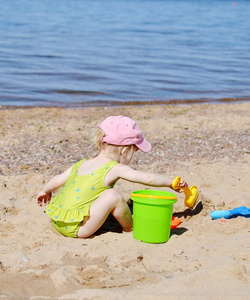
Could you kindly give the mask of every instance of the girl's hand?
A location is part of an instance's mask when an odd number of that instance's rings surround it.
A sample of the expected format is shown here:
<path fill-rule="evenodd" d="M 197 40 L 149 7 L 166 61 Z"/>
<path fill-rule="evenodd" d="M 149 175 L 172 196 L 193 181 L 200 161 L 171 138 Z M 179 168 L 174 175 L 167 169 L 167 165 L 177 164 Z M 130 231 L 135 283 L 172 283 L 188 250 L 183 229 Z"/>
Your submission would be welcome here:
<path fill-rule="evenodd" d="M 177 189 L 172 188 L 173 190 L 178 192 L 181 193 L 182 193 L 185 187 L 189 188 L 188 187 L 188 185 L 184 180 L 180 180 L 182 181 L 180 182 Z"/>
<path fill-rule="evenodd" d="M 38 205 L 42 207 L 44 203 L 44 205 L 45 205 L 49 204 L 51 200 L 52 195 L 51 191 L 50 193 L 47 193 L 43 191 L 41 191 L 37 196 L 36 198 Z"/>

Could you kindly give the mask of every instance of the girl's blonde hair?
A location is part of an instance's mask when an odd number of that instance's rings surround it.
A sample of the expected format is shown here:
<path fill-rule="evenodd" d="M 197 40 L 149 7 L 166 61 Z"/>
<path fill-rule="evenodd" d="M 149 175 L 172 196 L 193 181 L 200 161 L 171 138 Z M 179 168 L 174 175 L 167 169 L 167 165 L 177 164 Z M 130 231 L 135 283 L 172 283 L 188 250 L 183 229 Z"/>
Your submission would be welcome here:
<path fill-rule="evenodd" d="M 100 128 L 99 127 L 96 129 L 94 141 L 97 148 L 99 152 L 104 148 L 104 145 L 103 138 L 105 135 L 104 131 Z"/>

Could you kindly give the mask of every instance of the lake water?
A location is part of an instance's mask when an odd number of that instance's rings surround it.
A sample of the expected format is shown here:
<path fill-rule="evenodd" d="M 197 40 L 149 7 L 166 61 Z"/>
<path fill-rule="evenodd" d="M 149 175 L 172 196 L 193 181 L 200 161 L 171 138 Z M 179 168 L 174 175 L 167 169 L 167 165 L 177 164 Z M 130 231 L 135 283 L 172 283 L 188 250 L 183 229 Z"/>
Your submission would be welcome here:
<path fill-rule="evenodd" d="M 166 102 L 207 101 L 216 102 L 222 99 L 250 100 L 250 1 L 209 0 L 57 0 L 0 0 L 0 106 L 69 106 L 110 105 L 125 102 L 142 102 L 153 101 Z"/>

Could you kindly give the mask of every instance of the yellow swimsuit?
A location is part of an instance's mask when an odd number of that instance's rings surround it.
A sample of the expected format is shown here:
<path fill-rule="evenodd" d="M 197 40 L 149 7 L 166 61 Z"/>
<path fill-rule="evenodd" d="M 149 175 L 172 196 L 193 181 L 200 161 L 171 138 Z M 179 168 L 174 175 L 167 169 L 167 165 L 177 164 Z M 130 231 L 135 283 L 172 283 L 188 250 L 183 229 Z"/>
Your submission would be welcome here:
<path fill-rule="evenodd" d="M 78 231 L 85 216 L 89 216 L 89 209 L 92 203 L 106 190 L 115 186 L 106 187 L 104 183 L 104 179 L 109 170 L 118 163 L 114 161 L 110 161 L 91 174 L 85 175 L 78 175 L 77 172 L 81 164 L 85 160 L 81 160 L 73 166 L 71 173 L 62 189 L 59 193 L 49 204 L 46 209 L 46 212 L 51 219 L 54 226 L 59 232 L 68 237 L 77 237 Z"/>

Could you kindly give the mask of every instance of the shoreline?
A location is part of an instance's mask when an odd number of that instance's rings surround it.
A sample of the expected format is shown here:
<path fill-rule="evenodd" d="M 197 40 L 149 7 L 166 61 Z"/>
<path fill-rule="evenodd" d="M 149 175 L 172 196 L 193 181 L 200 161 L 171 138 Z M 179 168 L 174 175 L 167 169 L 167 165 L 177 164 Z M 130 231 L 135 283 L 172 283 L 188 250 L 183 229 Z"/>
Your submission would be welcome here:
<path fill-rule="evenodd" d="M 211 99 L 197 99 L 168 100 L 164 100 L 142 101 L 106 101 L 102 100 L 98 101 L 86 101 L 81 103 L 69 105 L 46 105 L 42 106 L 28 105 L 0 105 L 0 110 L 24 109 L 35 108 L 57 108 L 72 109 L 76 109 L 96 107 L 108 107 L 139 106 L 143 106 L 147 105 L 151 106 L 158 105 L 184 105 L 207 104 L 214 104 L 212 105 L 226 103 L 228 104 L 233 103 L 246 103 L 250 102 L 250 97 L 240 97 L 238 98 L 223 98 L 211 100 Z"/>
<path fill-rule="evenodd" d="M 7 299 L 30 298 L 63 299 L 183 299 L 249 299 L 250 261 L 249 218 L 240 217 L 224 220 L 211 220 L 210 212 L 214 210 L 227 210 L 242 206 L 249 206 L 250 184 L 249 186 L 250 144 L 250 102 L 229 104 L 157 105 L 110 107 L 94 107 L 78 109 L 52 108 L 47 107 L 26 109 L 0 110 L 0 185 L 1 189 L 0 202 L 1 253 L 0 262 L 0 295 Z M 64 237 L 54 230 L 49 218 L 35 202 L 35 197 L 49 179 L 84 157 L 94 156 L 93 137 L 94 129 L 106 116 L 120 114 L 126 115 L 136 120 L 146 139 L 152 143 L 152 150 L 149 154 L 136 153 L 131 166 L 136 169 L 165 174 L 169 177 L 181 176 L 191 185 L 196 185 L 201 193 L 194 211 L 184 207 L 184 194 L 178 194 L 178 200 L 174 207 L 174 213 L 184 221 L 177 229 L 171 231 L 170 240 L 163 244 L 151 244 L 143 243 L 133 238 L 133 233 L 123 234 L 113 231 L 106 231 L 87 239 L 73 239 Z M 128 202 L 132 191 L 149 188 L 141 185 L 120 180 L 115 186 Z"/>

